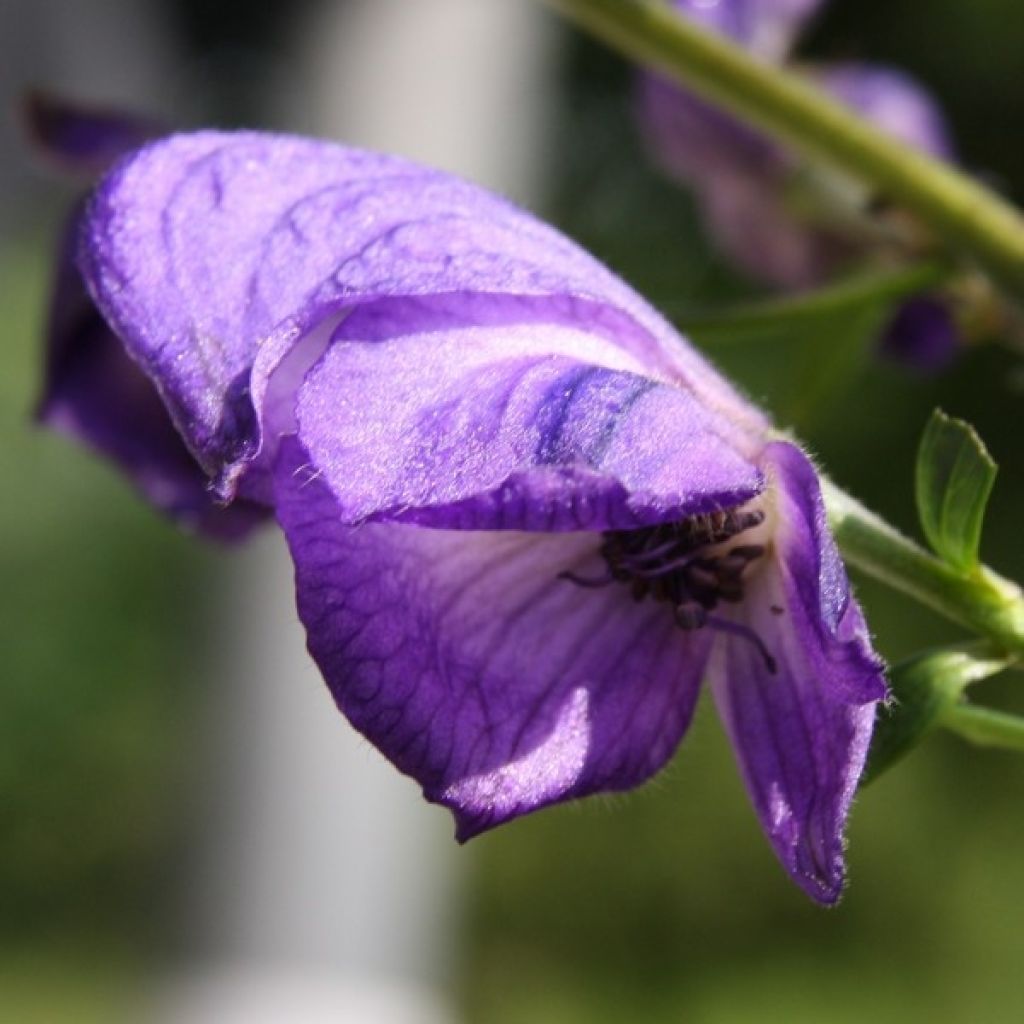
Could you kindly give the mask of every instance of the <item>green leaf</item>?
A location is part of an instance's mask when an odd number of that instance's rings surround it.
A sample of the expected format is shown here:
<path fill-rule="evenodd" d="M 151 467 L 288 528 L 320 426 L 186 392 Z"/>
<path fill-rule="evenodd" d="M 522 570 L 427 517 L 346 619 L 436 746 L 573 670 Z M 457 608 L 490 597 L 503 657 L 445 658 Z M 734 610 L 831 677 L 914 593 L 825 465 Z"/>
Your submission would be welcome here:
<path fill-rule="evenodd" d="M 984 645 L 977 644 L 926 652 L 896 666 L 888 673 L 892 699 L 879 712 L 861 785 L 870 782 L 908 753 L 934 728 L 944 723 L 945 716 L 959 701 L 967 686 L 997 673 L 1007 667 L 1009 659 L 994 654 Z"/>
<path fill-rule="evenodd" d="M 945 710 L 942 717 L 942 726 L 976 745 L 1010 751 L 1024 753 L 1024 717 L 985 707 L 981 707 L 962 702 Z"/>
<path fill-rule="evenodd" d="M 804 430 L 861 374 L 874 348 L 886 313 L 885 306 L 867 305 L 849 311 L 845 317 L 831 317 L 818 322 L 812 335 L 794 357 L 789 370 L 790 375 L 788 393 L 783 400 L 781 414 L 784 421 Z"/>
<path fill-rule="evenodd" d="M 979 564 L 978 553 L 984 514 L 998 468 L 978 435 L 967 422 L 950 417 L 937 408 L 929 421 L 919 447 L 916 469 L 916 499 L 920 521 L 929 544 L 941 558 L 962 573 L 972 572 Z"/>

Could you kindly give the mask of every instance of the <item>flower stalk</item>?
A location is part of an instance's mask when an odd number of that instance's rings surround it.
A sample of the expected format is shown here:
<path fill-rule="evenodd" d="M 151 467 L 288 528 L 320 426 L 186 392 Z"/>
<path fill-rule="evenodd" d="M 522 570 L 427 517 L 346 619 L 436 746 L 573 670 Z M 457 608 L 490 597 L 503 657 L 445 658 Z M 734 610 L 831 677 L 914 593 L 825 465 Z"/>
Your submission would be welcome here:
<path fill-rule="evenodd" d="M 943 706 L 934 723 L 976 745 L 1024 753 L 1024 718 L 971 704 L 959 697 L 967 685 L 1010 666 L 1024 657 L 1024 596 L 1018 586 L 985 567 L 963 574 L 904 536 L 824 477 L 822 485 L 831 530 L 847 562 L 874 578 L 907 595 L 987 639 L 994 646 L 982 645 L 937 652 L 934 670 L 922 662 L 921 684 L 934 691 L 933 699 Z M 949 665 L 950 658 L 962 663 L 954 672 Z"/>
<path fill-rule="evenodd" d="M 831 528 L 842 553 L 849 564 L 995 643 L 1000 649 L 1017 658 L 1024 657 L 1024 596 L 1017 585 L 984 566 L 964 574 L 928 552 L 884 521 L 828 480 L 823 480 L 822 485 Z"/>
<path fill-rule="evenodd" d="M 1024 753 L 1024 719 L 1001 711 L 961 702 L 951 706 L 941 715 L 940 724 L 946 729 L 977 745 Z"/>
<path fill-rule="evenodd" d="M 674 13 L 667 5 L 650 0 L 544 0 L 551 7 L 622 54 L 664 74 L 813 159 L 824 161 L 869 186 L 883 199 L 902 204 L 953 251 L 974 260 L 1013 297 L 1024 300 L 1024 219 L 1016 208 L 955 168 L 899 143 L 797 76 L 754 58 L 737 45 Z"/>

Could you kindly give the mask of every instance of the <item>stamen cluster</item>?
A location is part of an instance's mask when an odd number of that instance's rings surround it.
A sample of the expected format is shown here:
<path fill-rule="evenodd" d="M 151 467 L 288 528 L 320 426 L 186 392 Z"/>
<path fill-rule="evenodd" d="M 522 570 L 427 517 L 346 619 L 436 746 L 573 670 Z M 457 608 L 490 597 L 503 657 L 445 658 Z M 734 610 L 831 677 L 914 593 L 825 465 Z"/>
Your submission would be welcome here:
<path fill-rule="evenodd" d="M 755 544 L 738 545 L 725 551 L 707 551 L 764 522 L 764 512 L 731 510 L 691 518 L 642 530 L 608 532 L 600 549 L 614 580 L 630 583 L 634 598 L 638 601 L 648 597 L 671 604 L 678 623 L 684 628 L 695 628 L 705 624 L 706 614 L 720 602 L 737 603 L 743 599 L 743 574 L 748 565 L 764 553 L 764 546 Z"/>
<path fill-rule="evenodd" d="M 634 600 L 639 602 L 647 598 L 670 604 L 675 621 L 682 629 L 691 630 L 707 627 L 741 636 L 757 647 L 770 671 L 775 672 L 775 663 L 758 636 L 746 626 L 711 614 L 720 602 L 738 604 L 744 598 L 744 574 L 748 567 L 765 553 L 765 545 L 750 543 L 726 547 L 729 541 L 761 525 L 766 517 L 763 511 L 730 509 L 636 530 L 606 532 L 599 550 L 606 564 L 606 572 L 601 576 L 591 579 L 564 572 L 563 577 L 583 587 L 602 587 L 615 582 L 629 584 Z"/>

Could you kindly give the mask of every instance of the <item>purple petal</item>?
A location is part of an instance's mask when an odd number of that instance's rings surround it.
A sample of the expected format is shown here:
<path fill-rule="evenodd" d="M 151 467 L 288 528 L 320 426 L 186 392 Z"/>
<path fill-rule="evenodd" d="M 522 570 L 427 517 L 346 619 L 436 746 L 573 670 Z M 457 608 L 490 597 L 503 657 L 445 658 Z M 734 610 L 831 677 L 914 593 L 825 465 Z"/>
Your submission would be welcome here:
<path fill-rule="evenodd" d="M 741 612 L 743 623 L 761 638 L 776 663 L 772 672 L 754 643 L 734 642 L 721 645 L 709 673 L 719 710 L 732 740 L 748 790 L 768 838 L 787 871 L 815 900 L 831 904 L 839 898 L 844 880 L 844 834 L 847 815 L 864 764 L 874 720 L 876 702 L 886 696 L 882 665 L 872 650 L 859 607 L 851 596 L 844 569 L 828 530 L 815 472 L 806 457 L 791 444 L 773 443 L 764 453 L 775 503 L 775 551 L 772 561 L 751 578 Z"/>
<path fill-rule="evenodd" d="M 954 315 L 948 304 L 935 297 L 923 296 L 908 301 L 900 306 L 882 335 L 879 348 L 884 356 L 906 367 L 926 373 L 940 371 L 951 365 L 961 347 L 960 333 Z"/>
<path fill-rule="evenodd" d="M 546 325 L 522 327 L 455 328 L 374 343 L 335 341 L 308 375 L 299 393 L 297 429 L 313 471 L 335 496 L 341 521 L 398 520 L 445 528 L 538 530 L 623 529 L 738 505 L 752 498 L 763 486 L 761 474 L 735 447 L 727 426 L 686 392 L 645 376 L 639 364 L 610 342 L 580 331 Z"/>
<path fill-rule="evenodd" d="M 100 188 L 91 203 L 81 256 L 84 274 L 100 307 L 135 358 L 159 384 L 176 423 L 208 471 L 231 480 L 259 450 L 261 403 L 270 376 L 295 343 L 331 317 L 339 318 L 360 305 L 419 302 L 429 320 L 431 303 L 459 301 L 468 309 L 487 296 L 508 323 L 550 321 L 604 333 L 648 368 L 693 389 L 707 403 L 761 428 L 763 420 L 632 290 L 566 238 L 502 200 L 450 176 L 403 161 L 309 140 L 271 135 L 202 133 L 175 137 L 150 146 L 119 167 Z"/>
<path fill-rule="evenodd" d="M 885 699 L 884 665 L 874 651 L 857 602 L 852 595 L 845 567 L 830 531 L 816 472 L 808 457 L 791 443 L 774 442 L 766 446 L 761 464 L 771 479 L 776 502 L 776 551 L 787 592 L 787 600 L 794 603 L 793 621 L 814 631 L 803 638 L 805 650 L 825 659 L 820 666 L 829 677 L 828 686 L 838 687 L 847 700 L 856 703 Z M 831 666 L 838 669 L 833 676 Z"/>
<path fill-rule="evenodd" d="M 633 787 L 659 769 L 672 754 L 691 719 L 710 641 L 706 632 L 683 633 L 662 605 L 632 602 L 627 587 L 584 589 L 558 575 L 566 570 L 593 576 L 604 565 L 597 552 L 600 535 L 436 530 L 413 525 L 372 523 L 353 528 L 342 525 L 337 504 L 320 481 L 303 473 L 306 457 L 294 441 L 287 441 L 279 456 L 277 508 L 296 565 L 299 612 L 308 632 L 309 647 L 344 714 L 395 766 L 421 783 L 426 797 L 453 810 L 461 840 L 547 804 L 591 793 Z"/>
<path fill-rule="evenodd" d="M 74 174 L 88 180 L 95 179 L 118 158 L 163 133 L 163 129 L 153 121 L 111 110 L 86 106 L 46 93 L 34 91 L 25 96 L 22 112 L 26 133 L 38 152 L 65 172 Z"/>
<path fill-rule="evenodd" d="M 49 324 L 45 390 L 37 413 L 40 421 L 82 441 L 117 464 L 153 504 L 189 528 L 225 539 L 240 536 L 268 515 L 267 511 L 242 500 L 227 509 L 213 502 L 209 482 L 172 425 L 156 388 L 130 359 L 89 298 L 71 256 L 78 218 L 71 218 L 60 250 Z"/>

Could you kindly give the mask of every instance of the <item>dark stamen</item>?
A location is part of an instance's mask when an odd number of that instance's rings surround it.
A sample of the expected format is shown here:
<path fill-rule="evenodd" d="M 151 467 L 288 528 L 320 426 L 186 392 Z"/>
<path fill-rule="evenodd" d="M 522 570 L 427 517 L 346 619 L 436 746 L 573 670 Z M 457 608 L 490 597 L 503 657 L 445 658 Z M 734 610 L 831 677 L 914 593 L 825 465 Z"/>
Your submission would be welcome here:
<path fill-rule="evenodd" d="M 708 627 L 740 638 L 756 647 L 770 673 L 777 672 L 777 664 L 756 632 L 746 625 L 711 614 L 720 602 L 736 604 L 744 598 L 744 576 L 748 567 L 766 553 L 762 544 L 738 544 L 730 548 L 723 547 L 732 539 L 762 524 L 766 515 L 759 509 L 746 510 L 732 509 L 635 530 L 606 532 L 599 551 L 607 566 L 603 575 L 588 578 L 566 570 L 558 576 L 586 589 L 602 588 L 616 582 L 628 584 L 634 601 L 648 599 L 669 604 L 676 624 L 686 631 Z"/>

